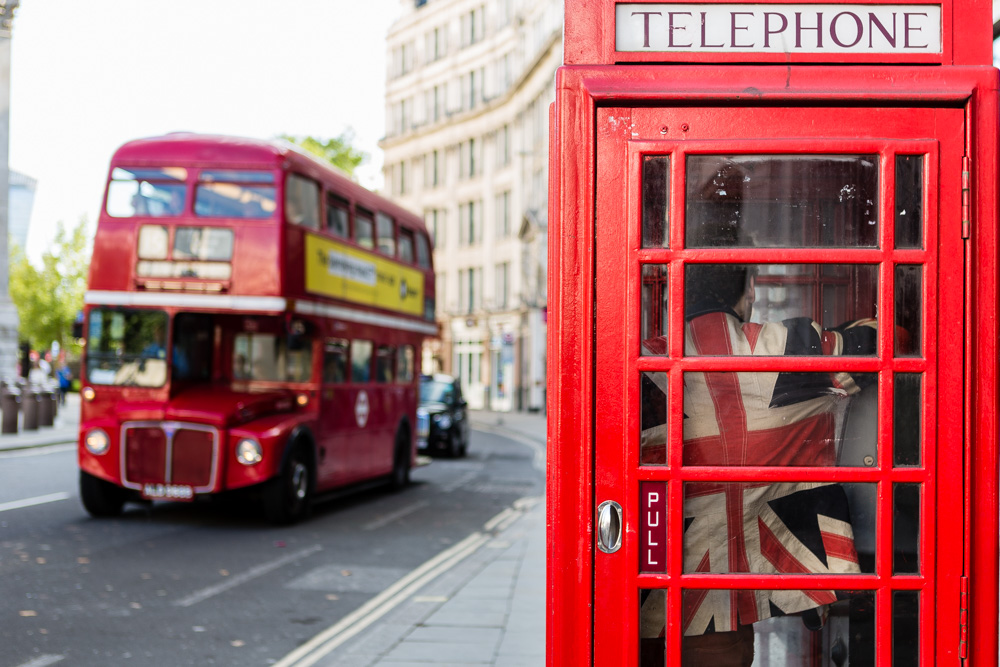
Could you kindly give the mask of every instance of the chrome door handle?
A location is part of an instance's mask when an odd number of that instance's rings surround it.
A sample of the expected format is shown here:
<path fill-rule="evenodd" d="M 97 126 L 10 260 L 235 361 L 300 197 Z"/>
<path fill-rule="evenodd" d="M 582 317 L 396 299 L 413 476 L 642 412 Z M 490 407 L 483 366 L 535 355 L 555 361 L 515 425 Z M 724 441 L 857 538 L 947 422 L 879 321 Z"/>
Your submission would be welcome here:
<path fill-rule="evenodd" d="M 614 553 L 621 547 L 622 514 L 622 507 L 615 501 L 604 501 L 598 506 L 597 515 L 597 540 L 599 549 L 605 553 Z"/>

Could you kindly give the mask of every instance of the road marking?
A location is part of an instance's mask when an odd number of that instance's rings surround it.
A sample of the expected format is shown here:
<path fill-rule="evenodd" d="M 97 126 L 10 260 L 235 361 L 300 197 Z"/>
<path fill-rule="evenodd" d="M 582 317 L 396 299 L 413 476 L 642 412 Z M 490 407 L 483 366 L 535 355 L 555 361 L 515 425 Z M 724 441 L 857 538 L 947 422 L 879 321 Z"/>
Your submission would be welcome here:
<path fill-rule="evenodd" d="M 491 538 L 477 531 L 457 544 L 429 560 L 405 576 L 380 594 L 340 621 L 304 644 L 277 663 L 275 667 L 311 667 L 339 646 L 365 629 L 418 591 L 425 585 L 474 553 Z"/>
<path fill-rule="evenodd" d="M 61 492 L 4 503 L 0 503 L 0 512 L 18 509 L 50 503 L 68 499 L 71 495 L 67 492 Z"/>
<path fill-rule="evenodd" d="M 401 518 L 419 510 L 428 505 L 428 501 L 419 501 L 390 514 L 386 515 L 363 526 L 361 530 L 368 531 L 376 530 L 383 527 Z"/>
<path fill-rule="evenodd" d="M 204 588 L 172 603 L 174 606 L 189 607 L 204 600 L 236 587 L 270 572 L 286 564 L 310 555 L 323 549 L 319 544 L 314 546 L 289 554 L 273 561 L 256 566 L 240 574 L 228 578 L 218 584 Z"/>
<path fill-rule="evenodd" d="M 43 655 L 20 665 L 17 667 L 47 667 L 57 663 L 65 659 L 65 656 L 61 655 Z"/>
<path fill-rule="evenodd" d="M 0 459 L 11 458 L 19 458 L 57 453 L 76 450 L 78 446 L 74 443 L 65 443 L 67 444 L 49 445 L 43 445 L 18 449 L 0 451 Z"/>
<path fill-rule="evenodd" d="M 441 487 L 444 493 L 451 493 L 475 479 L 479 474 L 479 469 L 469 472 L 445 486 Z"/>
<path fill-rule="evenodd" d="M 546 446 L 514 431 L 501 426 L 495 426 L 488 424 L 481 424 L 477 423 L 472 428 L 475 430 L 501 436 L 517 442 L 530 448 L 533 452 L 533 460 L 532 464 L 535 469 L 540 471 L 545 472 L 546 468 Z"/>

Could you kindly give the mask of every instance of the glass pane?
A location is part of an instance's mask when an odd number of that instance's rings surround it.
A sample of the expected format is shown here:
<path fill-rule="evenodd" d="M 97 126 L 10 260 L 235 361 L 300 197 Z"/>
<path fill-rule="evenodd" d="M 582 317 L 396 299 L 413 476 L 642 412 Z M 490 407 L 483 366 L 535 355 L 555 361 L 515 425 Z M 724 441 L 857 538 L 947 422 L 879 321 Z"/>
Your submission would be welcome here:
<path fill-rule="evenodd" d="M 837 484 L 822 482 L 739 483 L 735 482 L 691 482 L 684 485 L 684 573 L 822 574 L 857 574 L 863 572 L 855 545 L 855 528 L 864 541 L 875 542 L 875 484 Z M 758 600 L 756 604 L 766 606 L 767 600 Z M 733 508 L 740 508 L 736 515 Z"/>
<path fill-rule="evenodd" d="M 665 356 L 668 352 L 667 327 L 668 321 L 668 265 L 643 265 L 641 293 L 642 297 L 641 312 L 641 323 L 642 355 L 656 355 Z"/>
<path fill-rule="evenodd" d="M 665 465 L 667 461 L 667 435 L 668 385 L 667 372 L 645 372 L 640 374 L 641 413 L 640 457 L 642 465 Z"/>
<path fill-rule="evenodd" d="M 913 373 L 899 373 L 895 375 L 894 388 L 894 449 L 893 462 L 894 466 L 920 466 L 920 443 L 921 421 L 920 409 L 921 399 L 921 374 Z"/>
<path fill-rule="evenodd" d="M 349 238 L 349 206 L 348 202 L 332 195 L 327 197 L 327 207 L 326 211 L 327 221 L 327 230 L 338 237 L 345 238 Z"/>
<path fill-rule="evenodd" d="M 920 516 L 920 484 L 914 483 L 898 483 L 893 485 L 893 574 L 919 574 L 919 556 L 918 552 Z"/>
<path fill-rule="evenodd" d="M 368 249 L 374 249 L 374 223 L 371 214 L 359 210 L 356 215 L 355 220 L 355 241 L 361 246 Z"/>
<path fill-rule="evenodd" d="M 901 155 L 896 157 L 896 179 L 895 198 L 896 202 L 895 223 L 895 243 L 897 248 L 921 248 L 922 244 L 923 217 L 922 213 L 923 201 L 923 156 L 915 155 Z"/>
<path fill-rule="evenodd" d="M 234 239 L 234 232 L 230 229 L 207 227 L 178 227 L 175 233 L 172 256 L 176 260 L 193 259 L 215 261 L 226 261 L 232 258 Z"/>
<path fill-rule="evenodd" d="M 852 404 L 852 397 L 876 382 L 875 373 L 769 372 L 690 372 L 684 374 L 684 465 L 711 466 L 838 466 L 837 426 Z M 859 415 L 852 423 L 849 442 L 852 457 L 858 452 L 875 451 L 876 420 Z M 649 391 L 649 398 L 655 407 L 658 396 Z"/>
<path fill-rule="evenodd" d="M 378 251 L 389 256 L 395 256 L 396 252 L 395 226 L 392 218 L 382 213 L 376 213 L 377 233 L 377 239 Z"/>
<path fill-rule="evenodd" d="M 355 340 L 351 342 L 351 358 L 352 372 L 351 381 L 357 383 L 364 383 L 370 381 L 371 367 L 371 360 L 373 345 L 371 341 L 361 340 Z"/>
<path fill-rule="evenodd" d="M 689 247 L 876 247 L 878 231 L 878 157 L 874 155 L 693 155 L 686 159 L 686 242 Z"/>
<path fill-rule="evenodd" d="M 878 269 L 876 265 L 765 264 L 757 265 L 730 264 L 688 264 L 685 268 L 685 317 L 688 322 L 685 335 L 685 353 L 689 355 L 781 356 L 788 355 L 873 355 L 876 351 L 876 328 Z"/>
<path fill-rule="evenodd" d="M 156 225 L 144 225 L 139 228 L 138 247 L 138 255 L 140 259 L 166 259 L 169 245 L 168 240 L 168 231 L 167 227 Z"/>
<path fill-rule="evenodd" d="M 875 649 L 875 597 L 872 591 L 787 590 L 783 591 L 685 590 L 683 594 L 681 664 L 696 667 L 719 667 L 733 665 L 761 667 L 839 667 L 845 665 L 874 665 Z M 640 590 L 640 667 L 664 667 L 667 663 L 664 640 L 668 607 L 666 590 Z"/>
<path fill-rule="evenodd" d="M 274 186 L 245 186 L 228 183 L 201 184 L 196 190 L 195 211 L 196 215 L 206 217 L 223 217 L 257 219 L 270 218 L 276 210 Z"/>
<path fill-rule="evenodd" d="M 254 183 L 275 183 L 275 178 L 272 172 L 256 170 L 205 170 L 200 173 L 199 180 L 203 182 L 231 182 Z"/>
<path fill-rule="evenodd" d="M 109 183 L 106 211 L 112 217 L 130 217 L 137 216 L 160 217 L 177 216 L 183 213 L 187 188 L 185 184 L 162 183 L 146 181 L 131 181 L 115 180 Z"/>
<path fill-rule="evenodd" d="M 657 248 L 669 246 L 669 182 L 670 160 L 669 156 L 645 156 L 643 163 L 642 198 L 642 248 Z"/>
<path fill-rule="evenodd" d="M 908 667 L 919 664 L 919 647 L 920 643 L 919 622 L 919 594 L 915 591 L 894 591 L 892 597 L 892 667 Z"/>
<path fill-rule="evenodd" d="M 895 355 L 900 356 L 921 356 L 921 321 L 922 299 L 921 290 L 922 278 L 920 265 L 897 265 L 895 275 Z"/>
<path fill-rule="evenodd" d="M 315 229 L 319 228 L 319 184 L 311 179 L 294 174 L 289 174 L 285 185 L 285 214 L 288 222 L 301 225 Z"/>
<path fill-rule="evenodd" d="M 642 482 L 640 488 L 640 572 L 665 573 L 667 552 L 666 545 L 667 530 L 666 525 L 666 498 L 667 486 L 665 482 Z"/>

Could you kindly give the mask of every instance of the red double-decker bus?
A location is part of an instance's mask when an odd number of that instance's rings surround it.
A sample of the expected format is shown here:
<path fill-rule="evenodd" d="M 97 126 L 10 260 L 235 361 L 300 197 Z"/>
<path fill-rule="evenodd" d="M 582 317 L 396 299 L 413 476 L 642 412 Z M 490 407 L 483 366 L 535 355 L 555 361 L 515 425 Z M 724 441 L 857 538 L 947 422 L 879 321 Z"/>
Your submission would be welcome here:
<path fill-rule="evenodd" d="M 81 499 L 89 514 L 100 516 L 117 515 L 129 500 L 183 500 L 242 489 L 259 491 L 268 518 L 281 523 L 301 518 L 316 495 L 361 483 L 386 480 L 396 487 L 406 485 L 414 458 L 420 351 L 423 338 L 438 333 L 433 317 L 434 276 L 429 242 L 422 219 L 370 192 L 292 145 L 229 137 L 173 134 L 126 143 L 114 154 L 96 236 L 85 303 L 85 344 L 79 453 Z"/>

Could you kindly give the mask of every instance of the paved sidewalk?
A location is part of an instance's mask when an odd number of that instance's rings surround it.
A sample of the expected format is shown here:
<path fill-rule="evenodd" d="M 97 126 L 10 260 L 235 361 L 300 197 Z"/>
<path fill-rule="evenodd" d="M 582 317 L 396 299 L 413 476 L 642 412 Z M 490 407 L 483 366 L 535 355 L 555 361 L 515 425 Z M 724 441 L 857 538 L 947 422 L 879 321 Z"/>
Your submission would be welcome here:
<path fill-rule="evenodd" d="M 18 433 L 0 434 L 0 452 L 10 450 L 67 443 L 73 443 L 77 442 L 80 413 L 80 395 L 76 393 L 68 393 L 65 404 L 58 407 L 57 413 L 53 421 L 53 426 L 41 426 L 36 430 L 27 431 L 19 426 Z M 19 424 L 24 422 L 22 413 Z"/>
<path fill-rule="evenodd" d="M 288 657 L 279 666 L 366 667 L 456 667 L 461 666 L 540 667 L 545 665 L 545 497 L 523 499 L 488 523 L 483 530 L 467 539 L 469 546 L 452 557 L 440 574 L 419 585 L 404 589 L 405 600 L 360 631 L 355 630 L 364 617 L 333 632 L 311 652 Z M 545 418 L 542 414 L 471 412 L 472 428 L 502 434 L 532 447 L 536 451 L 535 464 L 544 470 Z"/>

